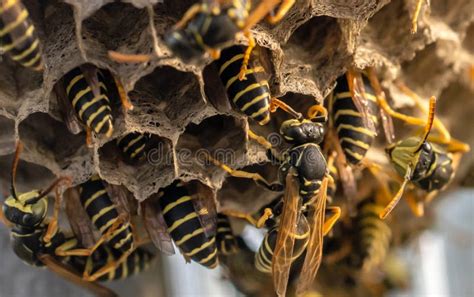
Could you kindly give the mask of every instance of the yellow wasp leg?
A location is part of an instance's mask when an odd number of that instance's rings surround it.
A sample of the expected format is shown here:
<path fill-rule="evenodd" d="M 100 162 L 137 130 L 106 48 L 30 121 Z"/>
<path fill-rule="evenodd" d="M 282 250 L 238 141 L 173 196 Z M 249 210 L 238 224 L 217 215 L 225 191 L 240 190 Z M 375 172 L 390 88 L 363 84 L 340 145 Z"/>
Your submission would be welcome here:
<path fill-rule="evenodd" d="M 330 210 L 333 214 L 327 219 L 325 221 L 323 227 L 323 236 L 326 236 L 331 230 L 339 218 L 341 214 L 341 210 L 340 207 L 332 206 L 328 207 L 327 206 L 326 210 Z"/>
<path fill-rule="evenodd" d="M 124 107 L 125 111 L 129 110 L 133 110 L 133 106 L 128 97 L 124 87 L 122 83 L 117 77 L 113 76 L 114 78 L 115 83 L 117 87 L 117 91 L 118 91 L 121 102 L 123 107 Z"/>
<path fill-rule="evenodd" d="M 251 14 L 247 19 L 245 24 L 242 29 L 243 33 L 249 30 L 253 27 L 270 13 L 281 1 L 282 0 L 262 0 L 257 8 L 254 9 Z"/>
<path fill-rule="evenodd" d="M 327 109 L 323 106 L 319 104 L 317 104 L 312 106 L 308 109 L 307 114 L 308 118 L 311 119 L 315 118 L 318 114 L 322 114 L 323 116 L 327 118 L 328 117 L 328 113 Z"/>
<path fill-rule="evenodd" d="M 390 106 L 384 97 L 382 89 L 378 80 L 375 73 L 374 69 L 369 67 L 367 70 L 367 74 L 371 84 L 374 89 L 376 96 L 377 101 L 380 107 L 388 114 L 392 117 L 403 121 L 409 124 L 414 125 L 421 126 L 425 126 L 425 121 L 419 118 L 410 116 L 394 111 Z"/>
<path fill-rule="evenodd" d="M 420 11 L 421 11 L 422 3 L 425 0 L 417 0 L 417 2 L 414 13 L 412 19 L 411 23 L 412 23 L 411 29 L 411 33 L 414 34 L 417 32 L 417 23 Z"/>
<path fill-rule="evenodd" d="M 273 15 L 268 15 L 267 17 L 267 21 L 271 24 L 275 24 L 279 22 L 288 12 L 295 3 L 297 1 L 293 0 L 283 0 L 277 12 L 272 16 Z"/>
<path fill-rule="evenodd" d="M 184 28 L 191 19 L 202 10 L 202 5 L 198 3 L 199 4 L 195 4 L 188 9 L 185 13 L 184 15 L 174 26 L 175 29 L 180 29 Z"/>
<path fill-rule="evenodd" d="M 266 222 L 273 214 L 271 209 L 269 208 L 265 208 L 264 212 L 261 216 L 260 218 L 256 219 L 249 214 L 235 210 L 226 210 L 222 211 L 222 213 L 228 216 L 246 220 L 248 222 L 252 225 L 258 228 L 262 228 Z"/>
<path fill-rule="evenodd" d="M 243 59 L 241 68 L 239 74 L 239 80 L 241 81 L 246 79 L 246 74 L 252 51 L 255 48 L 256 44 L 255 40 L 250 30 L 246 31 L 244 31 L 244 35 L 248 40 L 248 45 L 246 50 L 245 51 Z"/>
<path fill-rule="evenodd" d="M 411 176 L 411 168 L 409 167 L 406 174 L 405 179 L 401 186 L 399 190 L 389 203 L 379 215 L 380 219 L 385 219 L 395 207 L 398 203 L 403 195 L 404 191 L 406 187 L 410 181 L 409 177 Z"/>
<path fill-rule="evenodd" d="M 112 271 L 117 269 L 123 262 L 127 260 L 127 259 L 134 250 L 130 250 L 122 255 L 118 260 L 113 260 L 108 263 L 103 267 L 91 275 L 90 276 L 89 272 L 87 268 L 84 272 L 83 279 L 90 282 L 94 282 L 95 281 L 102 276 L 111 272 Z"/>
<path fill-rule="evenodd" d="M 100 245 L 109 240 L 114 231 L 116 231 L 126 220 L 124 216 L 119 216 L 117 219 L 107 231 L 107 232 L 102 235 L 96 243 L 92 247 L 88 248 L 82 248 L 67 250 L 60 248 L 56 249 L 55 254 L 59 256 L 65 257 L 70 256 L 90 256 Z"/>
<path fill-rule="evenodd" d="M 250 138 L 257 142 L 261 145 L 266 149 L 269 150 L 273 149 L 273 145 L 262 136 L 258 135 L 251 130 L 249 129 L 247 130 L 248 134 L 249 138 Z"/>
<path fill-rule="evenodd" d="M 406 199 L 410 208 L 414 215 L 418 217 L 422 217 L 424 214 L 424 202 L 420 201 L 417 201 L 417 200 L 414 193 L 411 192 L 406 195 Z"/>
<path fill-rule="evenodd" d="M 290 106 L 281 100 L 277 98 L 273 97 L 272 99 L 271 97 L 270 108 L 270 112 L 274 112 L 279 108 L 291 115 L 295 118 L 297 119 L 301 119 L 302 118 L 302 114 L 296 111 Z"/>

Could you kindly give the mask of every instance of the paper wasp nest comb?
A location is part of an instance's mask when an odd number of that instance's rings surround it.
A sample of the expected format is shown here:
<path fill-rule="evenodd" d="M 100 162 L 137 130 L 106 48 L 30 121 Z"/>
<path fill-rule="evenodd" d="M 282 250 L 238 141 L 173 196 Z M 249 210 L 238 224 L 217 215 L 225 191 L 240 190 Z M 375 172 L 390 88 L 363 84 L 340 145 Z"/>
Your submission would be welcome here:
<path fill-rule="evenodd" d="M 129 0 L 120 2 L 88 0 L 42 1 L 24 0 L 42 41 L 46 68 L 43 73 L 35 73 L 20 66 L 3 55 L 0 65 L 0 153 L 2 178 L 7 180 L 9 164 L 16 140 L 21 140 L 26 147 L 21 159 L 46 168 L 54 174 L 72 176 L 74 185 L 84 182 L 92 173 L 97 172 L 109 183 L 125 185 L 139 200 L 143 200 L 178 178 L 186 180 L 196 179 L 216 190 L 222 186 L 225 174 L 213 174 L 193 160 L 183 156 L 183 150 L 193 154 L 200 149 L 214 151 L 219 148 L 233 150 L 236 158 L 248 166 L 266 159 L 263 150 L 246 138 L 247 119 L 231 109 L 211 60 L 199 65 L 184 64 L 176 58 L 140 64 L 120 64 L 108 59 L 107 50 L 131 53 L 153 53 L 153 45 L 146 6 L 154 5 L 154 26 L 157 32 L 159 54 L 169 53 L 160 39 L 195 1 L 181 1 Z M 425 98 L 433 94 L 439 98 L 437 114 L 446 124 L 455 137 L 474 145 L 473 133 L 462 127 L 472 126 L 472 105 L 474 90 L 469 71 L 474 63 L 474 4 L 471 0 L 432 1 L 431 7 L 423 6 L 418 24 L 418 33 L 410 35 L 410 23 L 416 0 L 351 0 L 299 0 L 284 19 L 275 27 L 261 22 L 253 31 L 260 49 L 260 58 L 267 66 L 272 94 L 296 105 L 323 101 L 334 85 L 335 80 L 351 65 L 358 67 L 376 66 L 378 75 L 393 106 L 398 108 L 411 104 L 391 83 L 396 79 L 400 79 Z M 53 87 L 69 70 L 84 64 L 91 64 L 111 72 L 123 81 L 134 107 L 132 111 L 121 113 L 114 120 L 114 132 L 111 138 L 94 138 L 94 148 L 87 149 L 84 132 L 73 136 L 63 122 Z M 134 131 L 152 134 L 160 151 L 160 157 L 139 166 L 130 166 L 121 161 L 114 143 L 117 138 Z M 248 210 L 248 196 L 258 195 L 259 188 L 249 187 L 247 196 L 232 189 L 222 202 Z M 265 133 L 278 132 L 278 125 L 272 122 L 267 127 L 255 130 Z"/>

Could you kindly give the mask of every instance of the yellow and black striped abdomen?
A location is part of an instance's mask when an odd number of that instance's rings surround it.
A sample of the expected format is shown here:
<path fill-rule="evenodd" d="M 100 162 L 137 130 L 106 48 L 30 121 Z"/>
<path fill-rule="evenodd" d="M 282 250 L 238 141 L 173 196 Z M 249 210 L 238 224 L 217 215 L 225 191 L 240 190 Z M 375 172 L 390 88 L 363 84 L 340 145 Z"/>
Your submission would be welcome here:
<path fill-rule="evenodd" d="M 102 180 L 97 176 L 93 176 L 91 179 L 80 186 L 80 199 L 83 206 L 95 227 L 103 234 L 105 234 L 117 220 L 119 215 L 116 207 L 108 195 L 106 188 L 105 188 Z M 134 240 L 131 228 L 129 222 L 125 222 L 112 232 L 108 243 L 110 246 L 122 252 L 126 252 L 134 248 Z"/>
<path fill-rule="evenodd" d="M 229 219 L 226 215 L 218 214 L 217 217 L 217 225 L 216 238 L 219 254 L 226 256 L 231 255 L 238 252 L 238 245 L 235 237 L 232 231 Z"/>
<path fill-rule="evenodd" d="M 241 46 L 232 46 L 222 51 L 221 55 L 217 62 L 219 70 L 219 75 L 227 93 L 228 97 L 238 109 L 238 110 L 256 121 L 261 125 L 267 124 L 270 119 L 270 103 L 271 99 L 268 84 L 266 80 L 259 80 L 256 74 L 265 70 L 261 67 L 249 68 L 247 71 L 246 80 L 239 81 L 239 74 L 243 60 L 245 48 Z"/>
<path fill-rule="evenodd" d="M 342 148 L 348 162 L 356 166 L 365 156 L 372 144 L 376 133 L 364 125 L 363 115 L 358 109 L 352 98 L 351 94 L 349 90 L 345 76 L 339 78 L 333 95 L 332 112 L 333 122 Z M 364 104 L 367 104 L 367 111 L 371 121 L 378 122 L 376 118 L 378 107 L 375 97 L 369 84 L 366 84 L 366 95 Z"/>
<path fill-rule="evenodd" d="M 66 94 L 76 112 L 78 117 L 84 125 L 92 129 L 96 133 L 100 134 L 104 133 L 109 136 L 110 136 L 113 130 L 111 106 L 107 93 L 107 89 L 103 81 L 104 80 L 102 73 L 98 72 L 100 95 L 95 97 L 90 86 L 84 76 L 80 68 L 75 68 L 65 75 L 64 79 L 64 83 L 66 87 Z"/>
<path fill-rule="evenodd" d="M 258 270 L 265 273 L 272 273 L 272 264 L 273 254 L 276 244 L 278 233 L 278 225 L 269 230 L 265 236 L 259 249 L 255 257 L 255 265 Z M 307 223 L 299 226 L 300 230 L 294 235 L 295 237 L 292 260 L 294 262 L 302 255 L 305 250 L 309 240 L 310 234 Z"/>
<path fill-rule="evenodd" d="M 391 230 L 385 221 L 379 218 L 379 213 L 383 212 L 383 207 L 377 205 L 372 203 L 364 203 L 360 209 L 357 221 L 359 248 L 362 262 L 361 263 L 365 269 L 370 269 L 382 263 L 384 260 L 388 251 L 391 239 Z"/>
<path fill-rule="evenodd" d="M 154 257 L 154 255 L 144 249 L 138 248 L 128 256 L 126 260 L 109 273 L 104 275 L 97 280 L 102 281 L 108 281 L 127 278 L 128 277 L 139 273 L 147 269 Z M 95 252 L 84 261 L 84 259 L 78 259 L 81 257 L 71 257 L 73 261 L 69 261 L 74 265 L 70 265 L 76 270 L 81 273 L 85 270 L 90 274 L 95 273 L 106 265 L 118 260 L 122 255 L 122 253 L 116 250 L 111 249 L 106 245 L 101 245 Z"/>
<path fill-rule="evenodd" d="M 187 257 L 200 264 L 209 268 L 215 268 L 218 264 L 216 240 L 215 236 L 209 237 L 205 234 L 205 231 L 200 221 L 199 216 L 194 207 L 192 199 L 187 188 L 177 181 L 171 185 L 164 189 L 159 200 L 160 207 L 165 221 L 167 225 L 168 232 L 182 252 Z"/>
<path fill-rule="evenodd" d="M 117 140 L 117 145 L 125 159 L 129 162 L 136 162 L 142 160 L 146 157 L 146 146 L 149 140 L 148 135 L 135 132 L 126 134 L 126 135 Z"/>
<path fill-rule="evenodd" d="M 36 34 L 34 26 L 30 20 L 28 12 L 20 0 L 0 0 L 0 49 L 13 59 L 25 67 L 30 68 L 36 71 L 40 71 L 43 69 L 42 54 L 39 40 Z"/>

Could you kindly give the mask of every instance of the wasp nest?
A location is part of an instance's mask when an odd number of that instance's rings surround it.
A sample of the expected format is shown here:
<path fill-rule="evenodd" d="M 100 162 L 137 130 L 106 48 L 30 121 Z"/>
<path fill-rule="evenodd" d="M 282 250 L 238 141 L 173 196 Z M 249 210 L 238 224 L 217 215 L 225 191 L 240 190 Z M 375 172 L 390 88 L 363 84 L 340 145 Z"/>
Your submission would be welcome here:
<path fill-rule="evenodd" d="M 31 163 L 31 170 L 38 172 L 38 164 L 57 176 L 72 176 L 74 185 L 82 183 L 96 172 L 110 184 L 123 184 L 139 200 L 143 200 L 175 180 L 199 180 L 217 193 L 218 207 L 228 207 L 251 211 L 268 201 L 270 194 L 259 188 L 232 178 L 225 182 L 226 175 L 214 167 L 204 167 L 194 160 L 200 149 L 211 151 L 228 148 L 242 167 L 263 171 L 271 180 L 275 171 L 263 165 L 266 159 L 264 150 L 247 139 L 246 130 L 249 120 L 231 108 L 217 75 L 214 63 L 209 59 L 198 65 L 184 63 L 177 59 L 162 59 L 140 64 L 121 64 L 108 59 L 107 50 L 129 53 L 154 53 L 149 14 L 145 8 L 152 4 L 154 11 L 153 25 L 159 38 L 174 25 L 195 1 L 130 0 L 119 2 L 94 0 L 36 1 L 25 0 L 43 46 L 46 66 L 43 73 L 34 73 L 5 58 L 0 63 L 0 151 L 3 179 L 9 178 L 7 173 L 16 141 L 21 140 L 25 147 L 22 159 Z M 416 34 L 410 34 L 411 17 L 416 5 L 416 0 L 350 0 L 302 0 L 297 2 L 280 23 L 273 27 L 263 22 L 254 27 L 253 32 L 258 44 L 260 57 L 268 66 L 272 94 L 297 107 L 317 101 L 322 102 L 334 86 L 335 79 L 352 66 L 362 69 L 374 65 L 392 106 L 408 111 L 411 103 L 392 83 L 398 78 L 425 98 L 435 94 L 439 99 L 437 114 L 455 137 L 474 145 L 474 133 L 462 127 L 472 126 L 472 98 L 474 91 L 470 70 L 474 62 L 474 2 L 469 0 L 433 1 L 430 6 L 423 5 Z M 122 113 L 114 119 L 114 132 L 110 138 L 93 138 L 93 149 L 86 146 L 84 133 L 74 135 L 66 128 L 53 86 L 70 70 L 83 64 L 91 64 L 109 71 L 121 79 L 134 106 L 133 110 Z M 157 144 L 154 157 L 149 155 L 148 161 L 135 167 L 121 161 L 114 142 L 117 138 L 134 131 L 153 134 Z M 25 166 L 18 177 L 30 186 L 32 181 L 43 186 L 41 179 L 48 175 L 30 173 Z M 278 120 L 263 128 L 255 127 L 256 131 L 266 133 L 278 131 Z M 158 37 L 158 54 L 170 53 Z M 397 128 L 397 138 L 404 134 Z"/>

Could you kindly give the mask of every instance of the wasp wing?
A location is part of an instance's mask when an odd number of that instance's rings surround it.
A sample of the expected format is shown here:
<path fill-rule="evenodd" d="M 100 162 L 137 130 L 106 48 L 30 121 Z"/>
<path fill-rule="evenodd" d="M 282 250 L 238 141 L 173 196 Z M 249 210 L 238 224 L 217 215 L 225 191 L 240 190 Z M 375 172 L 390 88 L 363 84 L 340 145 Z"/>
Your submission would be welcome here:
<path fill-rule="evenodd" d="M 72 134 L 78 134 L 83 130 L 83 126 L 76 114 L 76 112 L 68 98 L 66 92 L 66 86 L 63 80 L 60 80 L 54 87 L 59 109 L 64 122 L 69 130 Z"/>
<path fill-rule="evenodd" d="M 296 289 L 297 296 L 301 295 L 309 289 L 316 275 L 322 260 L 323 236 L 323 229 L 325 214 L 326 196 L 328 183 L 328 179 L 326 176 L 323 181 L 313 208 L 309 210 L 310 212 L 308 219 L 310 226 L 310 237 L 308 245 L 307 244 L 306 254 L 299 279 Z"/>
<path fill-rule="evenodd" d="M 195 210 L 198 214 L 198 217 L 202 226 L 204 230 L 205 235 L 210 238 L 216 235 L 217 223 L 217 213 L 216 206 L 214 200 L 214 193 L 209 188 L 202 184 L 198 182 L 188 184 L 190 191 L 193 195 L 193 200 L 192 200 Z"/>
<path fill-rule="evenodd" d="M 162 214 L 161 209 L 158 205 L 158 195 L 153 195 L 155 196 L 150 197 L 144 201 L 140 204 L 141 212 L 143 218 L 143 222 L 149 236 L 153 243 L 159 250 L 168 255 L 172 255 L 176 253 L 175 252 L 172 240 L 167 230 L 167 226 L 165 222 Z"/>
<path fill-rule="evenodd" d="M 90 219 L 82 205 L 77 188 L 70 188 L 64 193 L 65 201 L 65 210 L 69 223 L 74 234 L 78 239 L 82 246 L 87 247 L 91 247 L 96 243 L 95 229 Z"/>
<path fill-rule="evenodd" d="M 284 196 L 284 201 L 283 210 L 280 219 L 277 238 L 272 260 L 272 272 L 275 289 L 278 296 L 285 296 L 287 288 L 290 270 L 292 261 L 298 218 L 300 210 L 299 187 L 298 181 L 296 180 L 294 167 L 290 169 L 286 177 L 286 186 Z"/>
<path fill-rule="evenodd" d="M 79 273 L 67 265 L 55 259 L 50 255 L 43 254 L 39 256 L 40 261 L 44 263 L 49 269 L 57 274 L 63 278 L 77 285 L 86 289 L 94 295 L 102 297 L 118 297 L 118 295 L 112 291 L 110 289 L 95 282 L 90 282 L 83 279 Z"/>
<path fill-rule="evenodd" d="M 364 126 L 375 134 L 376 134 L 376 129 L 374 119 L 373 120 L 374 115 L 370 112 L 370 108 L 368 104 L 368 98 L 367 100 L 366 95 L 363 78 L 360 73 L 353 70 L 350 70 L 346 73 L 347 77 L 348 86 L 351 93 L 352 99 L 356 107 L 361 114 Z"/>
<path fill-rule="evenodd" d="M 136 201 L 131 193 L 127 189 L 120 185 L 115 185 L 107 183 L 103 181 L 105 187 L 110 198 L 117 208 L 119 214 L 124 215 L 129 218 L 134 214 L 136 214 L 137 204 L 136 206 Z"/>

